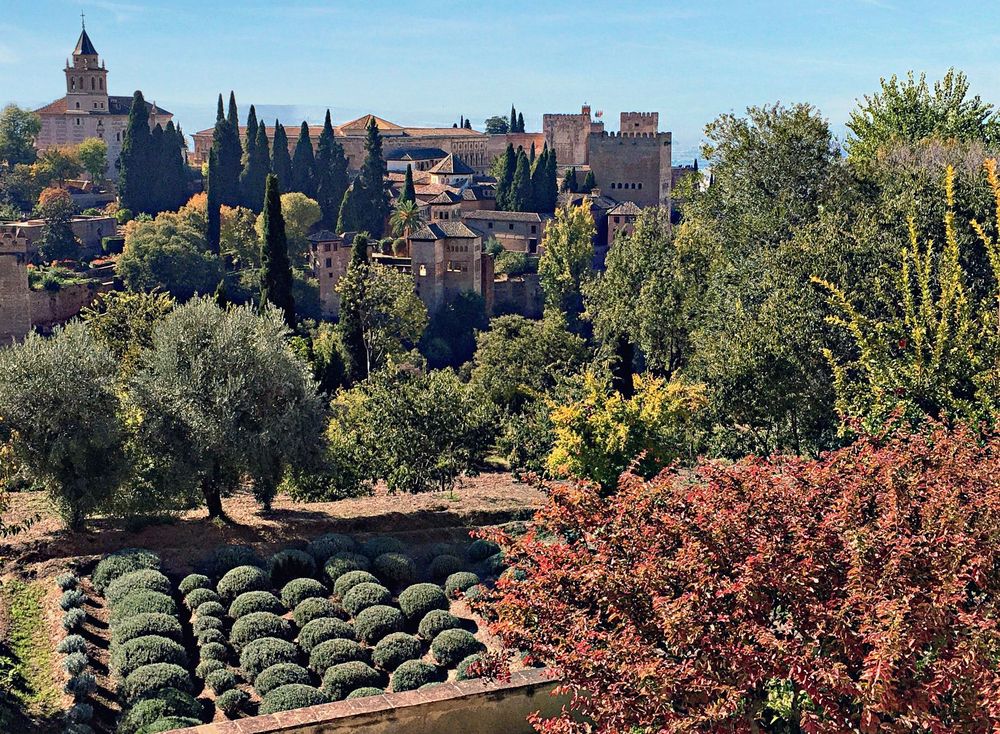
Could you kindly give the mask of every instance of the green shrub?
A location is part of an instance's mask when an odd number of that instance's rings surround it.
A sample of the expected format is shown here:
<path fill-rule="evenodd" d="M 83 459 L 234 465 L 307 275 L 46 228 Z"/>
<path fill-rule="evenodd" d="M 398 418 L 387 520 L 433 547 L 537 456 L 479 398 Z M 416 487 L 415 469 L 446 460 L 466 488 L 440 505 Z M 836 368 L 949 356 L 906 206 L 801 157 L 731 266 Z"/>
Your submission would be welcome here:
<path fill-rule="evenodd" d="M 293 609 L 301 602 L 309 598 L 325 598 L 327 595 L 327 588 L 320 582 L 311 578 L 300 578 L 289 581 L 281 590 L 281 600 L 288 609 Z"/>
<path fill-rule="evenodd" d="M 412 558 L 402 553 L 385 553 L 375 558 L 373 565 L 375 573 L 386 583 L 397 587 L 411 583 L 416 577 L 416 565 Z"/>
<path fill-rule="evenodd" d="M 388 671 L 393 670 L 405 661 L 420 658 L 422 653 L 422 647 L 420 642 L 416 637 L 402 632 L 389 634 L 377 643 L 372 652 L 372 661 L 375 666 Z"/>
<path fill-rule="evenodd" d="M 343 598 L 343 605 L 346 611 L 355 616 L 362 610 L 375 605 L 385 605 L 391 601 L 392 595 L 388 588 L 376 583 L 366 582 L 352 587 Z"/>
<path fill-rule="evenodd" d="M 233 672 L 227 669 L 218 669 L 209 674 L 205 679 L 206 686 L 212 690 L 216 695 L 220 695 L 226 691 L 236 687 L 238 682 L 236 677 Z"/>
<path fill-rule="evenodd" d="M 309 667 L 321 676 L 332 666 L 351 661 L 364 661 L 366 656 L 365 651 L 357 642 L 347 639 L 331 639 L 318 644 L 311 650 L 309 658 Z"/>
<path fill-rule="evenodd" d="M 469 572 L 457 572 L 449 575 L 445 582 L 445 592 L 448 597 L 455 597 L 459 592 L 463 592 L 475 585 L 480 583 L 480 579 L 476 574 Z"/>
<path fill-rule="evenodd" d="M 297 578 L 314 576 L 316 572 L 316 562 L 309 554 L 302 551 L 291 549 L 286 549 L 273 555 L 269 562 L 269 572 L 272 585 L 276 588 L 281 588 L 290 581 Z"/>
<path fill-rule="evenodd" d="M 309 672 L 301 666 L 293 663 L 280 663 L 269 667 L 259 674 L 254 681 L 254 687 L 257 693 L 262 697 L 281 686 L 291 684 L 303 684 L 307 685 L 311 683 L 311 678 Z"/>
<path fill-rule="evenodd" d="M 103 595 L 108 585 L 118 577 L 137 570 L 146 569 L 158 570 L 160 566 L 160 558 L 154 553 L 146 549 L 131 548 L 121 550 L 107 556 L 96 565 L 91 577 L 93 585 L 98 592 Z"/>
<path fill-rule="evenodd" d="M 197 635 L 210 630 L 220 631 L 224 629 L 224 623 L 222 619 L 216 616 L 207 615 L 197 617 L 192 624 L 193 632 Z"/>
<path fill-rule="evenodd" d="M 65 572 L 56 576 L 55 582 L 61 590 L 65 591 L 77 588 L 79 586 L 80 580 L 78 576 L 71 572 Z"/>
<path fill-rule="evenodd" d="M 455 555 L 446 554 L 435 557 L 432 561 L 429 567 L 429 573 L 435 579 L 443 579 L 464 569 L 464 562 Z"/>
<path fill-rule="evenodd" d="M 327 703 L 328 699 L 321 691 L 311 686 L 300 684 L 289 684 L 275 689 L 263 698 L 259 710 L 259 714 L 268 714 Z"/>
<path fill-rule="evenodd" d="M 341 552 L 336 554 L 327 561 L 324 566 L 324 573 L 332 584 L 343 575 L 352 571 L 370 571 L 371 567 L 371 561 L 365 556 L 357 553 L 349 552 Z"/>
<path fill-rule="evenodd" d="M 80 722 L 69 722 L 63 730 L 62 734 L 95 734 L 94 730 L 88 723 Z"/>
<path fill-rule="evenodd" d="M 59 600 L 59 606 L 64 611 L 82 607 L 86 601 L 86 596 L 81 590 L 75 589 L 71 589 L 62 593 Z"/>
<path fill-rule="evenodd" d="M 272 637 L 290 640 L 294 637 L 292 626 L 289 621 L 269 612 L 254 612 L 238 619 L 234 622 L 230 632 L 230 642 L 238 650 L 254 639 Z"/>
<path fill-rule="evenodd" d="M 225 644 L 209 642 L 201 646 L 199 653 L 201 661 L 210 660 L 217 660 L 223 662 L 227 660 L 229 656 L 229 648 Z"/>
<path fill-rule="evenodd" d="M 482 644 L 467 630 L 459 629 L 449 629 L 441 632 L 434 638 L 431 644 L 431 653 L 438 664 L 447 667 L 451 667 L 463 659 L 484 649 Z"/>
<path fill-rule="evenodd" d="M 201 574 L 190 574 L 179 582 L 178 588 L 181 594 L 185 597 L 196 589 L 212 589 L 212 583 L 208 576 Z"/>
<path fill-rule="evenodd" d="M 483 561 L 482 568 L 486 576 L 496 577 L 503 573 L 506 568 L 503 555 L 502 553 L 496 553 Z"/>
<path fill-rule="evenodd" d="M 160 734 L 178 729 L 198 726 L 203 723 L 198 718 L 170 716 L 161 718 L 146 726 L 139 730 L 136 734 Z"/>
<path fill-rule="evenodd" d="M 340 618 L 344 616 L 343 608 L 329 599 L 312 597 L 304 600 L 298 604 L 293 612 L 293 619 L 296 625 L 301 628 L 311 621 L 321 618 L 330 617 Z"/>
<path fill-rule="evenodd" d="M 71 677 L 79 674 L 85 670 L 89 664 L 89 658 L 85 652 L 73 652 L 66 656 L 62 662 L 62 666 L 65 672 Z"/>
<path fill-rule="evenodd" d="M 335 596 L 342 599 L 353 587 L 363 583 L 379 583 L 379 579 L 367 571 L 359 570 L 348 572 L 335 579 L 333 590 Z"/>
<path fill-rule="evenodd" d="M 172 688 L 165 688 L 156 692 L 149 697 L 138 701 L 130 708 L 125 711 L 117 729 L 117 734 L 136 734 L 141 729 L 159 719 L 170 716 L 180 716 L 200 720 L 204 714 L 203 705 L 187 692 Z"/>
<path fill-rule="evenodd" d="M 86 620 L 86 614 L 82 608 L 75 608 L 65 612 L 62 619 L 62 627 L 67 631 L 77 630 L 83 627 Z"/>
<path fill-rule="evenodd" d="M 210 644 L 219 644 L 225 646 L 227 642 L 225 634 L 219 629 L 205 629 L 196 634 L 196 638 L 198 646 L 204 646 Z"/>
<path fill-rule="evenodd" d="M 411 623 L 420 620 L 429 612 L 436 609 L 445 610 L 449 609 L 449 602 L 440 586 L 430 583 L 420 583 L 408 587 L 400 594 L 398 600 L 400 609 Z"/>
<path fill-rule="evenodd" d="M 251 591 L 265 591 L 270 589 L 269 576 L 260 567 L 249 565 L 241 565 L 230 570 L 218 581 L 217 592 L 226 603 L 231 603 L 241 594 Z"/>
<path fill-rule="evenodd" d="M 485 587 L 481 584 L 476 584 L 465 591 L 463 598 L 468 601 L 474 601 L 482 597 L 487 591 Z"/>
<path fill-rule="evenodd" d="M 71 695 L 78 700 L 86 698 L 95 692 L 97 687 L 96 679 L 93 673 L 87 671 L 83 671 L 69 678 L 64 687 L 65 692 Z"/>
<path fill-rule="evenodd" d="M 402 631 L 405 621 L 402 612 L 396 608 L 384 605 L 377 605 L 363 610 L 357 615 L 354 621 L 354 627 L 359 638 L 368 644 L 373 645 L 388 634 L 395 632 Z"/>
<path fill-rule="evenodd" d="M 70 654 L 76 652 L 87 653 L 87 648 L 86 641 L 82 636 L 73 634 L 67 636 L 57 644 L 56 651 L 62 654 Z"/>
<path fill-rule="evenodd" d="M 338 618 L 329 617 L 315 619 L 307 623 L 301 628 L 297 640 L 299 647 L 308 655 L 316 645 L 327 640 L 334 639 L 356 639 L 355 631 L 351 624 Z"/>
<path fill-rule="evenodd" d="M 470 666 L 482 660 L 482 654 L 476 653 L 461 660 L 456 667 L 456 680 L 467 680 L 476 679 L 482 677 L 479 672 L 469 670 Z"/>
<path fill-rule="evenodd" d="M 111 645 L 115 646 L 123 644 L 133 639 L 149 635 L 155 635 L 168 638 L 177 642 L 183 642 L 183 632 L 179 620 L 174 616 L 162 613 L 146 613 L 136 615 L 120 622 L 111 632 Z"/>
<path fill-rule="evenodd" d="M 206 601 L 199 606 L 196 611 L 196 619 L 211 618 L 215 618 L 220 620 L 226 616 L 226 608 L 218 601 Z"/>
<path fill-rule="evenodd" d="M 332 557 L 338 553 L 345 552 L 355 552 L 358 544 L 349 536 L 335 533 L 331 533 L 319 537 L 310 542 L 306 551 L 312 556 L 318 565 L 324 564 Z"/>
<path fill-rule="evenodd" d="M 140 614 L 160 613 L 172 616 L 177 616 L 178 610 L 173 598 L 161 592 L 139 589 L 129 593 L 124 597 L 110 610 L 109 621 L 110 626 L 114 627 L 125 620 Z"/>
<path fill-rule="evenodd" d="M 446 542 L 437 542 L 432 544 L 425 549 L 425 557 L 432 559 L 441 555 L 456 555 L 454 544 Z"/>
<path fill-rule="evenodd" d="M 122 575 L 109 584 L 104 594 L 106 600 L 109 606 L 114 607 L 131 592 L 138 590 L 144 590 L 155 591 L 169 596 L 173 592 L 168 578 L 159 571 L 151 569 L 143 569 Z"/>
<path fill-rule="evenodd" d="M 223 714 L 229 718 L 233 718 L 245 709 L 250 700 L 249 694 L 247 692 L 237 688 L 232 688 L 223 692 L 216 700 L 216 706 Z"/>
<path fill-rule="evenodd" d="M 211 589 L 197 588 L 192 590 L 185 596 L 184 601 L 185 605 L 193 612 L 200 609 L 201 606 L 207 603 L 221 603 L 221 598 L 218 593 Z"/>
<path fill-rule="evenodd" d="M 436 667 L 420 660 L 409 660 L 401 664 L 392 675 L 391 688 L 395 692 L 415 690 L 429 683 L 436 682 L 440 676 Z"/>
<path fill-rule="evenodd" d="M 202 659 L 196 668 L 195 673 L 197 677 L 203 680 L 207 678 L 208 675 L 217 670 L 223 669 L 226 667 L 224 662 L 222 660 L 212 659 Z"/>
<path fill-rule="evenodd" d="M 323 677 L 322 688 L 332 701 L 343 700 L 352 692 L 362 688 L 379 688 L 381 693 L 384 685 L 384 675 L 363 662 L 357 661 L 350 661 L 329 668 Z"/>
<path fill-rule="evenodd" d="M 377 536 L 364 542 L 361 548 L 361 552 L 370 559 L 373 559 L 380 555 L 387 553 L 401 553 L 406 550 L 406 546 L 403 542 L 396 538 L 388 536 Z"/>
<path fill-rule="evenodd" d="M 484 560 L 489 557 L 497 554 L 500 550 L 499 546 L 494 542 L 482 539 L 477 539 L 470 544 L 467 551 L 468 558 L 473 562 L 477 563 Z"/>
<path fill-rule="evenodd" d="M 385 692 L 383 688 L 373 687 L 364 687 L 356 689 L 346 696 L 348 700 L 353 699 L 364 698 L 372 696 L 381 695 Z"/>
<path fill-rule="evenodd" d="M 263 569 L 264 563 L 254 550 L 248 546 L 242 545 L 227 545 L 217 549 L 213 556 L 212 567 L 216 578 L 221 578 L 231 570 L 241 566 L 255 566 Z"/>
<path fill-rule="evenodd" d="M 235 620 L 255 612 L 267 612 L 278 615 L 284 614 L 285 609 L 281 602 L 275 595 L 268 591 L 251 591 L 240 594 L 231 604 L 228 611 L 229 616 Z"/>
<path fill-rule="evenodd" d="M 73 723 L 87 723 L 93 719 L 94 709 L 92 705 L 87 703 L 75 703 L 67 710 L 66 715 L 67 720 Z"/>
<path fill-rule="evenodd" d="M 124 679 L 133 671 L 143 666 L 155 663 L 170 663 L 186 667 L 187 658 L 185 649 L 175 641 L 168 638 L 156 635 L 148 635 L 135 638 L 115 647 L 112 653 L 110 661 L 110 668 L 118 679 Z"/>
<path fill-rule="evenodd" d="M 181 691 L 189 692 L 191 687 L 191 681 L 187 671 L 178 665 L 169 663 L 155 663 L 140 667 L 128 675 L 121 687 L 120 691 L 126 701 L 133 701 L 147 697 L 156 692 L 166 688 L 174 688 Z"/>
<path fill-rule="evenodd" d="M 286 640 L 275 638 L 261 638 L 248 643 L 243 649 L 240 655 L 240 667 L 245 676 L 252 682 L 266 668 L 279 663 L 296 663 L 298 658 L 298 650 L 294 644 Z"/>
<path fill-rule="evenodd" d="M 447 629 L 454 629 L 462 627 L 459 619 L 447 611 L 436 609 L 429 612 L 422 618 L 418 626 L 418 634 L 423 638 L 427 640 L 431 640 L 441 632 Z"/>

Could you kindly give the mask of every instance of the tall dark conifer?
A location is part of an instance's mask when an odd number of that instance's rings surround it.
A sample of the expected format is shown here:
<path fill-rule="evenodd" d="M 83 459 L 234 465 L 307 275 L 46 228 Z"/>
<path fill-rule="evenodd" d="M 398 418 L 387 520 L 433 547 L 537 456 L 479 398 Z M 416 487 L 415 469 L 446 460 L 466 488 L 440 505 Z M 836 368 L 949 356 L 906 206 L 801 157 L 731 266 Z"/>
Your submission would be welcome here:
<path fill-rule="evenodd" d="M 231 91 L 228 117 L 221 117 L 222 99 L 220 94 L 215 128 L 213 132 L 213 149 L 216 153 L 217 163 L 217 186 L 220 203 L 227 206 L 237 206 L 239 202 L 239 179 L 242 168 L 242 157 L 243 149 L 239 137 L 239 130 L 235 97 Z"/>
<path fill-rule="evenodd" d="M 530 147 L 529 163 L 534 166 L 536 159 L 536 150 L 535 143 L 533 140 Z"/>
<path fill-rule="evenodd" d="M 316 197 L 316 167 L 309 127 L 304 120 L 301 124 L 299 136 L 297 140 L 292 159 L 292 182 L 289 191 L 298 191 L 313 199 Z"/>
<path fill-rule="evenodd" d="M 283 125 L 276 120 L 274 134 L 272 139 L 271 170 L 278 178 L 278 183 L 282 190 L 288 190 L 292 179 L 292 167 L 287 136 Z"/>
<path fill-rule="evenodd" d="M 413 180 L 412 166 L 408 163 L 407 166 L 404 181 L 399 197 L 399 203 L 408 202 L 415 203 L 415 190 Z"/>
<path fill-rule="evenodd" d="M 208 170 L 206 184 L 207 200 L 206 205 L 207 209 L 206 216 L 207 225 L 206 230 L 206 238 L 209 250 L 218 255 L 221 250 L 220 244 L 221 240 L 221 206 L 218 191 L 218 182 L 217 178 L 218 168 L 216 151 L 213 149 L 209 151 Z"/>
<path fill-rule="evenodd" d="M 514 106 L 512 103 L 511 109 L 509 125 L 509 133 L 518 133 L 517 120 L 517 114 Z"/>
<path fill-rule="evenodd" d="M 150 214 L 155 214 L 167 209 L 166 201 L 168 196 L 167 187 L 167 182 L 163 180 L 162 170 L 164 147 L 164 132 L 162 126 L 158 123 L 153 128 L 150 135 L 149 160 L 149 168 L 146 174 L 150 177 L 148 210 Z"/>
<path fill-rule="evenodd" d="M 340 305 L 339 324 L 350 363 L 350 370 L 355 382 L 367 377 L 368 363 L 359 311 L 359 302 L 364 298 L 365 270 L 368 266 L 368 239 L 362 234 L 357 234 L 354 239 L 346 277 L 356 278 L 359 287 L 348 297 L 343 298 Z"/>
<path fill-rule="evenodd" d="M 322 211 L 321 226 L 331 230 L 336 229 L 345 192 L 350 182 L 347 167 L 347 161 L 342 147 L 335 137 L 329 109 L 327 110 L 322 131 L 318 140 L 316 159 L 316 199 Z"/>
<path fill-rule="evenodd" d="M 537 212 L 545 212 L 547 201 L 546 189 L 547 173 L 547 151 L 543 151 L 542 155 L 536 159 L 531 170 L 531 177 L 532 199 L 530 210 Z M 534 144 L 531 149 L 534 151 Z"/>
<path fill-rule="evenodd" d="M 365 149 L 366 155 L 356 183 L 361 186 L 362 202 L 363 229 L 376 238 L 380 238 L 383 234 L 390 207 L 388 195 L 385 188 L 386 165 L 382 155 L 382 139 L 374 118 L 372 116 L 366 131 Z"/>
<path fill-rule="evenodd" d="M 289 258 L 284 218 L 281 210 L 280 191 L 277 178 L 273 173 L 267 176 L 263 215 L 263 230 L 262 234 L 260 300 L 261 305 L 271 303 L 281 311 L 287 325 L 292 329 L 296 326 L 294 301 L 292 293 L 292 272 Z"/>
<path fill-rule="evenodd" d="M 255 125 L 256 140 L 249 150 L 249 156 L 241 177 L 240 184 L 242 205 L 256 212 L 260 212 L 263 206 L 266 178 L 270 171 L 271 164 L 265 124 Z"/>
<path fill-rule="evenodd" d="M 119 157 L 120 165 L 118 188 L 121 205 L 136 214 L 152 212 L 154 207 L 152 199 L 150 168 L 152 161 L 152 144 L 147 106 L 141 91 L 135 91 L 125 130 L 122 149 Z"/>
<path fill-rule="evenodd" d="M 525 125 L 523 115 L 522 113 L 518 113 L 517 126 L 517 132 L 521 133 L 525 133 Z"/>
<path fill-rule="evenodd" d="M 516 169 L 517 157 L 512 144 L 509 143 L 504 153 L 502 161 L 503 166 L 501 176 L 497 183 L 496 194 L 496 207 L 500 210 L 510 210 L 510 201 L 514 175 Z"/>
<path fill-rule="evenodd" d="M 256 144 L 258 123 L 255 107 L 252 103 L 248 112 L 244 143 L 244 162 L 249 161 L 253 148 Z"/>
<path fill-rule="evenodd" d="M 581 189 L 582 192 L 590 193 L 596 186 L 596 180 L 592 169 L 588 171 Z"/>
<path fill-rule="evenodd" d="M 510 198 L 510 211 L 530 211 L 534 203 L 531 184 L 530 165 L 527 156 L 521 148 L 518 153 L 516 166 Z"/>
<path fill-rule="evenodd" d="M 557 158 L 555 149 L 548 149 L 546 144 L 547 156 L 547 180 L 545 188 L 546 200 L 545 212 L 554 212 L 558 202 Z"/>

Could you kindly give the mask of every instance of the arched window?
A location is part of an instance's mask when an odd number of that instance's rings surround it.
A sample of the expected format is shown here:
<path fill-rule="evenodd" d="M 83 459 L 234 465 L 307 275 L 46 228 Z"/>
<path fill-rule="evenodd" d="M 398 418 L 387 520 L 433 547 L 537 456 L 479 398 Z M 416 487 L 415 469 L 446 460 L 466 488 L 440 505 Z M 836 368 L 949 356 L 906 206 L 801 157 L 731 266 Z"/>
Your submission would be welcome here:
<path fill-rule="evenodd" d="M 103 91 L 104 87 L 104 82 L 103 78 L 100 78 L 99 81 L 99 89 Z"/>
<path fill-rule="evenodd" d="M 70 78 L 71 85 L 70 87 L 71 91 L 75 91 L 76 87 L 76 82 L 75 78 Z"/>
<path fill-rule="evenodd" d="M 84 77 L 81 76 L 79 79 L 79 87 L 82 92 L 85 88 L 85 84 Z"/>
<path fill-rule="evenodd" d="M 92 77 L 91 80 L 91 89 L 94 90 L 96 89 L 96 79 Z"/>

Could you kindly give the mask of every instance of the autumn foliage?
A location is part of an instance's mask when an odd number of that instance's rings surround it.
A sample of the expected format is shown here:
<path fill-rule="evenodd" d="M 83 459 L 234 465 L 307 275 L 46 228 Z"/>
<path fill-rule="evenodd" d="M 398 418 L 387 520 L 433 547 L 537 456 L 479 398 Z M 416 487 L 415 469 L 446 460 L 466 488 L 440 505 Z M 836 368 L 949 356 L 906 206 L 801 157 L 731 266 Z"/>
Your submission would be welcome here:
<path fill-rule="evenodd" d="M 980 441 L 964 431 L 930 426 L 920 433 L 883 439 L 869 438 L 815 460 L 794 457 L 748 458 L 734 464 L 702 463 L 690 472 L 666 472 L 649 481 L 626 475 L 612 497 L 584 484 L 549 487 L 550 498 L 526 536 L 499 538 L 511 567 L 490 596 L 477 602 L 505 644 L 555 668 L 574 702 L 561 718 L 535 722 L 541 732 L 560 732 L 996 732 L 1000 726 L 1000 633 L 997 628 L 1000 581 L 1000 440 Z M 581 713 L 595 724 L 578 723 Z"/>

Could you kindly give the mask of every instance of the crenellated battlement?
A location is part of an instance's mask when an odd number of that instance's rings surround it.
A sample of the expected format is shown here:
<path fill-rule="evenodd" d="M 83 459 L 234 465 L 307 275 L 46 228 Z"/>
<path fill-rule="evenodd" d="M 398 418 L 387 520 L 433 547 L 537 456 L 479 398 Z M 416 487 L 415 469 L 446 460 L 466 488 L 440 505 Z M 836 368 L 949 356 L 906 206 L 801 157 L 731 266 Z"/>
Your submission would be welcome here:
<path fill-rule="evenodd" d="M 634 132 L 622 131 L 618 132 L 610 131 L 604 131 L 591 136 L 597 141 L 606 141 L 622 143 L 629 141 L 637 142 L 641 141 L 653 145 L 661 143 L 670 143 L 673 135 L 669 132 Z"/>

